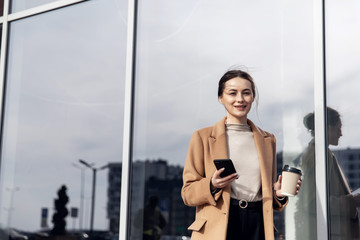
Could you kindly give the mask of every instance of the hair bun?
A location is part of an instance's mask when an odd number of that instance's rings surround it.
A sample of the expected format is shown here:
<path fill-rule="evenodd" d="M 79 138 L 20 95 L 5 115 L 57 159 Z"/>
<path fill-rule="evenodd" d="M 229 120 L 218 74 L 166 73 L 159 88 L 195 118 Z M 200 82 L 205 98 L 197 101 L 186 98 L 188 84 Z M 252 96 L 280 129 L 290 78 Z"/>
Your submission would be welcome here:
<path fill-rule="evenodd" d="M 313 131 L 314 131 L 314 113 L 311 113 L 307 114 L 305 117 L 304 115 L 303 122 L 304 125 L 308 130 Z"/>

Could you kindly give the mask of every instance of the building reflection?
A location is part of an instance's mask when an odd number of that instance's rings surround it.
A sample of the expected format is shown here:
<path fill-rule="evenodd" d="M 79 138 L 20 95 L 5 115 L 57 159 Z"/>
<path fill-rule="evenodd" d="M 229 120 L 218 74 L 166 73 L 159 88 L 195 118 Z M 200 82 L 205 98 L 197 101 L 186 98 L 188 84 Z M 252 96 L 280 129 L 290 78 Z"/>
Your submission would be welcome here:
<path fill-rule="evenodd" d="M 345 148 L 347 149 L 338 150 L 334 150 L 333 152 L 337 159 L 347 179 L 351 189 L 356 189 L 360 188 L 360 148 Z"/>
<path fill-rule="evenodd" d="M 162 239 L 169 239 L 176 236 L 190 236 L 190 232 L 186 229 L 194 219 L 195 209 L 184 205 L 180 193 L 182 185 L 182 178 L 183 166 L 178 166 L 170 165 L 167 160 L 161 159 L 154 160 L 134 161 L 133 166 L 132 191 L 131 214 L 131 239 L 145 239 L 143 235 L 152 221 L 158 221 Z M 107 215 L 108 225 L 108 230 L 97 231 L 95 230 L 91 239 L 108 240 L 112 238 L 115 240 L 118 237 L 121 193 L 121 174 L 122 166 L 121 162 L 108 163 Z M 356 189 L 360 187 L 360 148 L 347 148 L 333 151 L 334 156 L 336 156 L 351 189 Z M 7 239 L 20 239 L 24 240 L 33 239 L 50 239 L 47 229 L 41 232 L 27 232 L 20 229 L 16 229 L 16 222 L 13 229 L 2 228 L 0 235 L 0 240 Z M 274 219 L 277 230 L 276 239 L 286 239 L 285 218 L 283 213 L 274 212 Z M 89 231 L 85 230 L 83 231 L 72 229 L 68 218 L 67 229 L 67 235 L 71 235 L 77 239 L 86 239 L 91 237 Z M 303 188 L 301 192 L 298 196 L 300 200 L 307 196 L 316 196 L 309 194 L 310 188 L 307 184 L 314 184 L 307 176 L 309 171 L 303 168 L 304 174 Z M 303 235 L 316 234 L 316 225 L 314 225 L 314 232 L 310 229 L 303 226 L 300 235 L 295 237 L 295 239 L 302 239 Z M 164 220 L 157 220 L 149 214 L 149 210 L 143 210 L 150 206 L 152 206 L 160 211 L 157 213 Z M 279 175 L 283 164 L 283 152 L 277 152 L 277 170 Z M 309 211 L 300 210 L 298 203 L 302 201 L 297 201 L 297 205 L 296 214 L 302 211 L 302 217 L 306 217 L 307 222 L 317 223 L 305 214 Z M 151 204 L 151 199 L 156 199 L 156 203 Z M 294 163 L 300 164 L 299 158 Z M 314 209 L 308 206 L 308 210 Z"/>
<path fill-rule="evenodd" d="M 143 227 L 135 227 L 135 218 L 138 216 L 136 221 L 139 221 L 139 213 L 146 205 L 147 200 L 153 196 L 158 197 L 158 206 L 167 224 L 162 231 L 162 235 L 179 236 L 189 236 L 190 232 L 186 229 L 191 223 L 195 215 L 195 209 L 184 205 L 180 193 L 182 185 L 182 174 L 183 168 L 180 166 L 169 165 L 167 160 L 159 159 L 157 160 L 134 161 L 133 166 L 132 191 L 131 214 L 132 220 L 131 231 L 131 235 L 141 239 Z M 114 232 L 118 231 L 120 211 L 119 201 L 121 189 L 121 163 L 109 163 L 109 167 L 108 212 L 110 231 Z"/>
<path fill-rule="evenodd" d="M 167 222 L 159 206 L 159 199 L 157 195 L 153 195 L 148 198 L 144 207 L 138 211 L 135 217 L 134 222 L 134 227 L 138 229 L 139 234 L 140 236 L 142 232 L 142 240 L 159 240 L 167 223 Z"/>

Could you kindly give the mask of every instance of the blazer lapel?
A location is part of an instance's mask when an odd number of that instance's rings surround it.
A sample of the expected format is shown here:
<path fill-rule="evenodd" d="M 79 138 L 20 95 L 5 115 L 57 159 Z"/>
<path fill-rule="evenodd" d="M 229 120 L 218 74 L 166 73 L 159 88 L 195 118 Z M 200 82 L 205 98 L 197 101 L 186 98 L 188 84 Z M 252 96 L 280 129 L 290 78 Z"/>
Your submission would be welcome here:
<path fill-rule="evenodd" d="M 217 122 L 213 128 L 211 135 L 209 138 L 209 142 L 211 157 L 212 155 L 212 160 L 217 159 L 224 159 L 228 158 L 227 143 L 225 131 L 225 118 L 218 122 Z"/>
<path fill-rule="evenodd" d="M 221 121 L 217 122 L 213 128 L 211 135 L 209 138 L 209 142 L 210 152 L 212 159 L 210 160 L 219 159 L 227 159 L 228 157 L 227 141 L 226 137 L 225 128 L 225 122 L 226 118 L 223 118 Z M 225 207 L 224 212 L 225 214 L 228 210 L 230 205 L 229 206 L 230 199 L 231 185 L 229 184 L 228 186 L 223 189 L 222 197 L 224 200 Z M 216 171 L 216 168 L 213 162 L 212 164 L 214 168 L 214 171 Z"/>

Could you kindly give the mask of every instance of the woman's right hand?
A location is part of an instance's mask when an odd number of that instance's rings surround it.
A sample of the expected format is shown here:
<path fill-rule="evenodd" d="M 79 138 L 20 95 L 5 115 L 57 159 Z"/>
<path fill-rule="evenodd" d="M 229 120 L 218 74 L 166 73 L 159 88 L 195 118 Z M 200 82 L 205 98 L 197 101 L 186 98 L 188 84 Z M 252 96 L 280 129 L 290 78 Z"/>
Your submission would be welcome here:
<path fill-rule="evenodd" d="M 211 181 L 211 187 L 215 188 L 210 190 L 220 189 L 225 187 L 233 181 L 239 178 L 239 175 L 236 173 L 234 173 L 222 178 L 220 175 L 225 169 L 226 168 L 222 168 L 218 170 L 213 174 Z"/>

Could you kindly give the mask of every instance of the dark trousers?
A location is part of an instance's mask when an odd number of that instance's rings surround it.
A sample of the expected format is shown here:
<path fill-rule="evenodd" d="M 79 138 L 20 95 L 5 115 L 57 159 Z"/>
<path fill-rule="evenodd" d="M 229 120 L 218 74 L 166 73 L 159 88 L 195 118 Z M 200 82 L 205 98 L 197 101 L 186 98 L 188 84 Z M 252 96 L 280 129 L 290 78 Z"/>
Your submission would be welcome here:
<path fill-rule="evenodd" d="M 264 230 L 263 213 L 261 203 L 254 207 L 240 208 L 241 207 L 234 202 L 232 198 L 230 206 L 228 226 L 227 235 L 227 240 L 264 240 L 265 238 Z"/>

